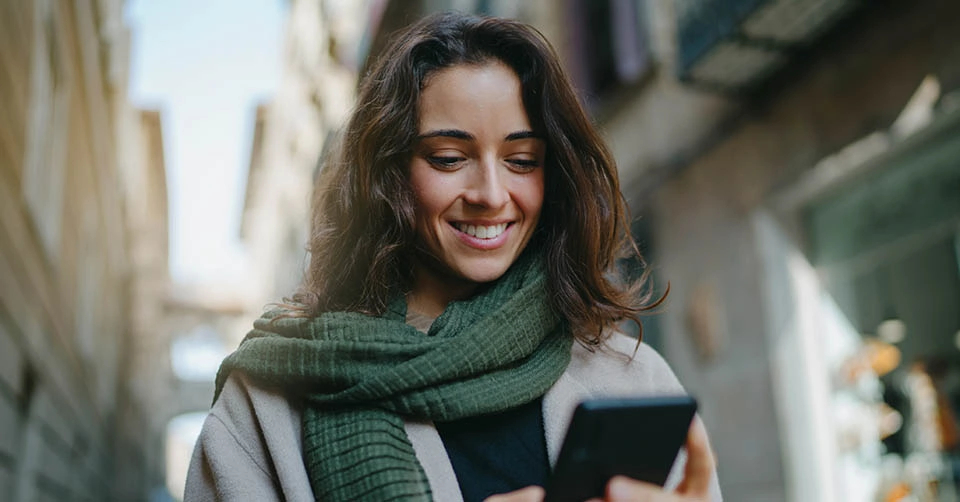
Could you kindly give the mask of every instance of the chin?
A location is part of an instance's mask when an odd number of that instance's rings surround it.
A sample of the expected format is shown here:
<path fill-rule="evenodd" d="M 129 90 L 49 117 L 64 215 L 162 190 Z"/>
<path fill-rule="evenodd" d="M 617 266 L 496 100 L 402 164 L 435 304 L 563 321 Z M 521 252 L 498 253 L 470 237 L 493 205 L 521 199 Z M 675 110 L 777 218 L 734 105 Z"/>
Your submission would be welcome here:
<path fill-rule="evenodd" d="M 460 269 L 458 274 L 464 279 L 468 281 L 481 284 L 495 281 L 504 275 L 509 268 L 509 264 L 503 265 L 497 265 L 469 266 L 465 266 Z"/>

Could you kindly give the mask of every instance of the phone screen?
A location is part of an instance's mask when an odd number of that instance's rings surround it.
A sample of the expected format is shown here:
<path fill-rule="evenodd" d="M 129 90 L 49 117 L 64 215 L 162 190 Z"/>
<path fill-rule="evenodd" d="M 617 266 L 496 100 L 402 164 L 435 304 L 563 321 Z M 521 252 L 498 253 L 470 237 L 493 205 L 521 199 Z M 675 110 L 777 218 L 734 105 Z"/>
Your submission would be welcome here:
<path fill-rule="evenodd" d="M 553 473 L 547 486 L 545 502 L 583 501 L 593 497 L 602 497 L 607 481 L 618 474 L 663 486 L 680 450 L 685 441 L 691 422 L 696 412 L 696 401 L 689 396 L 589 400 L 580 404 L 575 411 Z"/>

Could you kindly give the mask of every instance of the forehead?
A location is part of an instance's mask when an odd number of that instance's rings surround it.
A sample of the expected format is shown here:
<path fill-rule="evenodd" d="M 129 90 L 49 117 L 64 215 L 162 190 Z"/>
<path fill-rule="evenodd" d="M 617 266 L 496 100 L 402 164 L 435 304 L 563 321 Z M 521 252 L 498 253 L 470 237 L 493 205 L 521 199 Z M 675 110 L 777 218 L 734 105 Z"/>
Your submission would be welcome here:
<path fill-rule="evenodd" d="M 469 126 L 485 128 L 498 127 L 531 129 L 523 104 L 521 83 L 512 69 L 500 62 L 494 61 L 478 65 L 462 64 L 438 70 L 429 77 L 420 96 L 419 108 L 420 118 L 420 132 L 437 128 L 464 128 Z"/>

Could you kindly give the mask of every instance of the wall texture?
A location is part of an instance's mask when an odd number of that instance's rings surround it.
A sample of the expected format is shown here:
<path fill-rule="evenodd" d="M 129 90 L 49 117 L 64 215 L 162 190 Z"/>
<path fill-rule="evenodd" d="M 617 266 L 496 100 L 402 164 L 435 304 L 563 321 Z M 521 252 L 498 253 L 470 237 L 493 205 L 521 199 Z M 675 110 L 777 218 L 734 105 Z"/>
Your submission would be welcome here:
<path fill-rule="evenodd" d="M 143 157 L 119 154 L 118 143 L 132 137 L 118 135 L 118 111 L 126 107 L 123 54 L 128 36 L 121 23 L 122 1 L 19 1 L 0 1 L 0 170 L 0 497 L 4 500 L 143 500 L 151 487 L 163 481 L 161 464 L 147 460 L 156 453 L 158 432 L 151 429 L 149 397 L 132 391 L 126 380 L 137 368 L 127 364 L 132 349 L 134 292 L 130 273 L 138 266 L 131 249 L 138 236 L 131 232 L 127 212 L 129 199 L 146 196 L 156 185 L 146 184 L 139 193 L 128 192 L 125 177 L 147 166 Z M 138 119 L 126 133 L 135 136 L 145 130 Z M 161 233 L 166 231 L 165 212 L 154 222 Z"/>

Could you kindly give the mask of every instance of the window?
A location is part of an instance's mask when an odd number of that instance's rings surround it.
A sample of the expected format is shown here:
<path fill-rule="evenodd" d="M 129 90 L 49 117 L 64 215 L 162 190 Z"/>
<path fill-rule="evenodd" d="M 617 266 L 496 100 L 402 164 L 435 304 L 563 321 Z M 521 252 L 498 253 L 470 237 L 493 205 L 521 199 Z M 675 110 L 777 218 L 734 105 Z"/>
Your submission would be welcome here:
<path fill-rule="evenodd" d="M 204 324 L 198 326 L 188 333 L 174 340 L 171 345 L 171 362 L 174 374 L 180 379 L 188 381 L 212 381 L 216 375 L 220 363 L 229 353 L 217 330 L 211 325 Z"/>
<path fill-rule="evenodd" d="M 619 88 L 638 82 L 647 74 L 651 66 L 645 4 L 644 0 L 579 0 L 571 5 L 569 15 L 571 19 L 570 45 L 572 53 L 571 72 L 576 83 L 582 92 L 587 106 L 592 108 Z"/>

